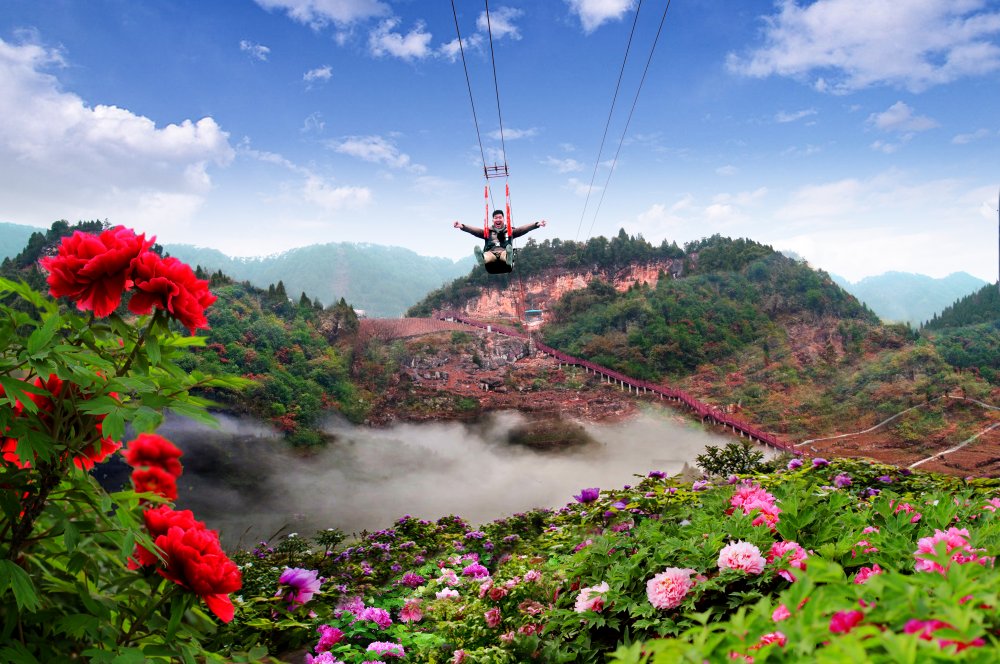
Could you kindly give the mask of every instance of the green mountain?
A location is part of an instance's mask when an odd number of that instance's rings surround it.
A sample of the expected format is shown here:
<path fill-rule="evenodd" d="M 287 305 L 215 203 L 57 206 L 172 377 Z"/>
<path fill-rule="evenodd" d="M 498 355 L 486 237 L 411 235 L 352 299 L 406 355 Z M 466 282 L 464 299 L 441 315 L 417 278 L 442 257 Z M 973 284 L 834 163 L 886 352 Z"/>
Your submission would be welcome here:
<path fill-rule="evenodd" d="M 342 298 L 371 317 L 397 317 L 429 292 L 457 277 L 468 273 L 475 264 L 473 256 L 460 260 L 421 256 L 409 249 L 371 244 L 331 243 L 298 248 L 273 256 L 258 258 L 232 258 L 214 249 L 177 244 L 164 246 L 167 252 L 181 260 L 210 272 L 219 270 L 238 281 L 247 281 L 263 289 L 282 280 L 290 297 L 296 298 L 303 292 L 325 304 L 333 303 Z"/>
<path fill-rule="evenodd" d="M 23 250 L 28 242 L 33 233 L 40 232 L 44 233 L 44 229 L 30 226 L 8 223 L 0 223 L 0 259 L 15 256 Z"/>
<path fill-rule="evenodd" d="M 943 278 L 934 278 L 920 274 L 897 272 L 888 272 L 881 275 L 865 278 L 853 284 L 842 277 L 832 276 L 834 281 L 869 307 L 885 322 L 905 322 L 915 327 L 922 325 L 960 298 L 980 289 L 986 282 L 964 272 L 953 273 Z"/>

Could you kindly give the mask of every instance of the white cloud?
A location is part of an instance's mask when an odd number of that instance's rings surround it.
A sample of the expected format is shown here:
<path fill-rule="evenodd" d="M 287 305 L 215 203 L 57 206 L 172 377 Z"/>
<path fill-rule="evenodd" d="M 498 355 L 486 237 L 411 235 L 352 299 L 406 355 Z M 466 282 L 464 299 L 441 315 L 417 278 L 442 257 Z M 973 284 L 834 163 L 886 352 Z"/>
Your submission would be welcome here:
<path fill-rule="evenodd" d="M 492 131 L 487 135 L 494 140 L 501 140 L 502 137 L 504 140 L 514 140 L 533 137 L 539 134 L 537 128 L 523 129 L 505 128 L 501 138 L 501 133 L 499 129 Z"/>
<path fill-rule="evenodd" d="M 302 190 L 305 199 L 327 210 L 332 211 L 348 208 L 354 209 L 363 207 L 371 202 L 372 198 L 371 191 L 365 187 L 342 186 L 338 187 L 333 186 L 324 179 L 316 175 L 310 175 L 306 180 Z"/>
<path fill-rule="evenodd" d="M 929 117 L 915 115 L 912 108 L 902 101 L 898 101 L 885 111 L 881 113 L 874 113 L 869 116 L 868 123 L 880 130 L 891 132 L 914 132 L 925 131 L 937 127 L 938 123 Z"/>
<path fill-rule="evenodd" d="M 723 176 L 731 176 L 736 174 L 739 172 L 738 168 L 732 165 L 726 165 L 716 169 L 716 174 Z"/>
<path fill-rule="evenodd" d="M 622 16 L 634 6 L 634 0 L 566 0 L 571 13 L 578 15 L 585 33 L 592 33 L 603 24 L 608 21 L 621 20 Z"/>
<path fill-rule="evenodd" d="M 432 54 L 430 43 L 432 37 L 431 33 L 426 32 L 426 27 L 422 22 L 418 22 L 413 29 L 405 35 L 394 30 L 401 22 L 396 18 L 391 18 L 383 21 L 373 30 L 369 34 L 369 49 L 372 55 L 377 57 L 388 56 L 397 57 L 405 60 L 420 59 L 426 58 Z"/>
<path fill-rule="evenodd" d="M 1000 46 L 996 43 L 1000 30 L 1000 12 L 990 10 L 986 0 L 964 0 L 948 2 L 937 0 L 818 0 L 802 7 L 797 0 L 779 0 L 777 13 L 765 17 L 764 46 L 746 55 L 728 54 L 727 63 L 732 72 L 755 77 L 775 75 L 806 78 L 818 72 L 814 85 L 817 90 L 838 93 L 847 93 L 877 85 L 890 85 L 917 92 L 962 78 L 986 74 L 1000 69 Z"/>
<path fill-rule="evenodd" d="M 438 49 L 438 53 L 449 61 L 454 62 L 460 57 L 463 49 L 467 53 L 480 48 L 483 42 L 483 37 L 477 33 L 471 36 L 462 38 L 461 43 L 461 48 L 460 50 L 458 37 L 444 44 Z"/>
<path fill-rule="evenodd" d="M 583 198 L 589 195 L 595 195 L 601 191 L 602 187 L 596 185 L 592 187 L 587 183 L 581 181 L 575 178 L 570 178 L 567 182 L 567 187 L 575 196 Z"/>
<path fill-rule="evenodd" d="M 304 133 L 313 132 L 322 133 L 325 128 L 325 123 L 320 112 L 314 112 L 307 116 L 300 131 Z"/>
<path fill-rule="evenodd" d="M 246 40 L 240 40 L 240 50 L 247 53 L 254 58 L 261 61 L 267 61 L 271 49 L 269 47 Z"/>
<path fill-rule="evenodd" d="M 318 30 L 332 23 L 341 26 L 389 14 L 390 10 L 387 4 L 379 0 L 255 0 L 258 5 L 267 10 L 283 10 L 294 20 Z"/>
<path fill-rule="evenodd" d="M 329 81 L 332 76 L 332 69 L 330 65 L 326 65 L 307 71 L 303 76 L 303 80 L 309 83 L 317 81 Z"/>
<path fill-rule="evenodd" d="M 396 145 L 386 138 L 379 136 L 351 136 L 337 143 L 328 143 L 337 152 L 362 159 L 369 162 L 382 164 L 395 169 L 407 169 L 411 171 L 421 173 L 426 170 L 423 166 L 411 163 L 409 155 L 400 152 Z"/>
<path fill-rule="evenodd" d="M 779 123 L 789 123 L 817 114 L 816 110 L 812 108 L 808 109 L 793 112 L 779 111 L 775 116 L 775 121 Z"/>
<path fill-rule="evenodd" d="M 1000 136 L 1000 132 L 982 128 L 974 132 L 963 134 L 959 134 L 953 137 L 951 142 L 954 144 L 961 145 L 971 143 L 977 141 Z"/>
<path fill-rule="evenodd" d="M 542 161 L 541 163 L 552 168 L 558 173 L 563 173 L 578 172 L 583 170 L 583 165 L 575 159 L 570 158 L 564 159 L 559 159 L 551 156 Z"/>
<path fill-rule="evenodd" d="M 57 219 L 112 218 L 127 223 L 148 219 L 154 209 L 170 220 L 181 224 L 201 203 L 213 184 L 208 172 L 210 165 L 227 166 L 235 156 L 227 133 L 210 117 L 157 127 L 153 120 L 116 106 L 89 105 L 77 95 L 63 90 L 57 78 L 43 70 L 64 64 L 61 53 L 36 44 L 11 44 L 0 39 L 0 117 L 5 118 L 0 125 L 0 217 L 10 221 L 29 223 Z"/>
<path fill-rule="evenodd" d="M 489 32 L 493 38 L 499 39 L 506 37 L 516 40 L 521 40 L 521 35 L 514 21 L 523 15 L 523 11 L 515 8 L 507 7 L 500 7 L 489 13 L 489 19 L 484 11 L 477 20 L 477 28 L 482 32 Z"/>

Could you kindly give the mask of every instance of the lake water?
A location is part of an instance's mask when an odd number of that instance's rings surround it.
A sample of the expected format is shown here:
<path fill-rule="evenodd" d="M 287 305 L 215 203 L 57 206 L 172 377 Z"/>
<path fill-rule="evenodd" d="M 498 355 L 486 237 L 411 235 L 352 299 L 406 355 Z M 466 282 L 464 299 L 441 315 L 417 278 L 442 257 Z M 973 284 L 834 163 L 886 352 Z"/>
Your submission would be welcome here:
<path fill-rule="evenodd" d="M 249 419 L 220 416 L 221 429 L 212 430 L 183 419 L 170 420 L 158 431 L 184 449 L 184 475 L 180 478 L 178 508 L 191 509 L 212 528 L 219 529 L 226 546 L 251 545 L 280 531 L 312 536 L 316 531 L 335 526 L 348 534 L 385 528 L 405 513 L 428 520 L 455 513 L 474 525 L 536 507 L 561 508 L 585 487 L 620 488 L 652 470 L 678 473 L 709 445 L 723 446 L 735 438 L 705 431 L 666 408 L 650 407 L 625 422 L 613 424 L 574 423 L 584 430 L 590 442 L 560 451 L 540 451 L 511 443 L 512 433 L 533 426 L 516 412 L 497 413 L 477 423 L 444 422 L 400 425 L 385 429 L 359 428 L 344 422 L 330 422 L 327 427 L 336 439 L 327 449 L 307 455 L 286 448 L 276 432 Z"/>

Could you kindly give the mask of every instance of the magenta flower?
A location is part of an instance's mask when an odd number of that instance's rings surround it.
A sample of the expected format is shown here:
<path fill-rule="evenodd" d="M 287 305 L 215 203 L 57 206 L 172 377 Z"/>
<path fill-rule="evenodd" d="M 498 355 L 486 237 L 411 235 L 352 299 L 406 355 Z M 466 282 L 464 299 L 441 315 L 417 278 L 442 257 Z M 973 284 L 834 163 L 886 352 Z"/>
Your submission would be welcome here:
<path fill-rule="evenodd" d="M 839 488 L 844 488 L 852 485 L 852 480 L 849 474 L 845 473 L 842 473 L 834 477 L 833 481 L 833 485 Z"/>
<path fill-rule="evenodd" d="M 291 610 L 310 601 L 313 595 L 318 592 L 322 584 L 317 571 L 298 568 L 286 568 L 279 578 L 279 588 L 275 596 L 281 596 L 288 604 L 288 609 Z"/>
<path fill-rule="evenodd" d="M 751 574 L 760 574 L 763 570 L 766 562 L 759 549 L 754 544 L 742 540 L 728 545 L 721 550 L 718 559 L 718 565 L 720 569 L 732 569 L 741 571 Z"/>
<path fill-rule="evenodd" d="M 873 576 L 880 574 L 883 572 L 880 566 L 876 563 L 869 567 L 863 567 L 858 570 L 854 579 L 854 584 L 864 584 Z"/>
<path fill-rule="evenodd" d="M 670 567 L 650 579 L 647 583 L 647 598 L 654 607 L 660 609 L 673 609 L 680 605 L 688 593 L 694 587 L 695 582 L 690 576 L 695 573 L 694 569 Z"/>
<path fill-rule="evenodd" d="M 339 629 L 325 624 L 316 629 L 320 635 L 320 639 L 315 647 L 316 653 L 322 653 L 328 651 L 343 639 L 344 633 Z"/>
<path fill-rule="evenodd" d="M 814 468 L 824 467 L 829 465 L 829 461 L 821 457 L 817 457 L 812 460 L 812 464 Z"/>
<path fill-rule="evenodd" d="M 710 482 L 707 480 L 698 480 L 692 483 L 691 491 L 701 491 L 705 489 L 710 486 Z"/>
<path fill-rule="evenodd" d="M 358 615 L 357 620 L 365 622 L 368 621 L 375 622 L 379 628 L 383 630 L 388 628 L 392 624 L 392 620 L 388 611 L 384 609 L 376 607 L 367 607 Z"/>
<path fill-rule="evenodd" d="M 489 572 L 486 567 L 478 563 L 474 563 L 464 567 L 462 574 L 465 576 L 470 576 L 476 579 L 480 579 L 489 577 Z"/>
<path fill-rule="evenodd" d="M 785 604 L 780 604 L 772 613 L 772 620 L 775 622 L 779 622 L 788 618 L 792 616 L 789 610 Z"/>
<path fill-rule="evenodd" d="M 904 633 L 909 634 L 917 634 L 919 639 L 929 641 L 933 640 L 933 633 L 940 629 L 953 629 L 951 625 L 945 622 L 938 620 L 931 620 L 923 621 L 912 619 L 904 627 Z M 985 641 L 980 636 L 970 641 L 965 642 L 942 639 L 937 640 L 939 647 L 943 649 L 952 645 L 956 646 L 956 653 L 971 647 L 981 647 L 985 645 Z"/>
<path fill-rule="evenodd" d="M 858 610 L 853 610 L 849 611 L 839 611 L 833 614 L 830 621 L 829 628 L 830 632 L 835 633 L 848 633 L 862 621 L 864 617 L 863 612 Z"/>
<path fill-rule="evenodd" d="M 584 504 L 596 501 L 598 499 L 600 492 L 599 488 L 593 487 L 595 488 L 585 488 L 581 490 L 581 494 L 573 496 L 576 501 Z"/>
<path fill-rule="evenodd" d="M 328 652 L 323 652 L 315 657 L 307 653 L 305 656 L 305 664 L 344 664 L 342 660 L 336 659 L 332 653 Z"/>
<path fill-rule="evenodd" d="M 407 572 L 403 576 L 400 582 L 401 584 L 411 588 L 417 588 L 425 582 L 425 578 L 417 573 Z"/>
<path fill-rule="evenodd" d="M 788 462 L 787 467 L 788 470 L 795 470 L 799 468 L 803 465 L 803 461 L 798 458 L 794 458 Z"/>

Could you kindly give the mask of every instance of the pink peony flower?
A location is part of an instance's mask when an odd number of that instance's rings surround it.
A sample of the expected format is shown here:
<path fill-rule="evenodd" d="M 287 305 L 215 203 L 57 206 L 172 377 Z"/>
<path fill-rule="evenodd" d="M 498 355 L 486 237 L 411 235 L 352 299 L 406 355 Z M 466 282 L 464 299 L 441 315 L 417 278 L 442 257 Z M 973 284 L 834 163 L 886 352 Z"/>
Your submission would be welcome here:
<path fill-rule="evenodd" d="M 446 588 L 434 594 L 437 599 L 453 599 L 459 597 L 459 593 L 455 590 L 451 588 Z"/>
<path fill-rule="evenodd" d="M 576 599 L 574 608 L 576 612 L 581 613 L 588 611 L 601 612 L 604 605 L 604 600 L 603 593 L 609 592 L 609 586 L 606 581 L 594 586 L 581 589 Z"/>
<path fill-rule="evenodd" d="M 772 620 L 775 622 L 779 622 L 789 618 L 792 615 L 786 605 L 780 604 L 772 613 Z"/>
<path fill-rule="evenodd" d="M 830 632 L 835 633 L 848 633 L 862 621 L 864 617 L 864 613 L 859 610 L 853 610 L 849 611 L 839 611 L 833 614 L 830 621 L 829 628 Z"/>
<path fill-rule="evenodd" d="M 405 657 L 405 653 L 403 645 L 391 642 L 372 642 L 367 646 L 366 651 L 374 652 L 378 654 L 381 658 L 386 656 L 399 658 L 401 659 Z"/>
<path fill-rule="evenodd" d="M 402 623 L 418 622 L 422 619 L 423 615 L 421 608 L 421 600 L 417 599 L 407 599 L 400 612 L 400 619 Z"/>
<path fill-rule="evenodd" d="M 854 579 L 854 584 L 863 584 L 869 580 L 872 576 L 880 574 L 883 572 L 879 565 L 877 563 L 869 567 L 863 567 L 859 569 Z"/>
<path fill-rule="evenodd" d="M 527 582 L 534 582 L 540 580 L 542 575 L 537 570 L 531 569 L 526 572 L 523 579 Z"/>
<path fill-rule="evenodd" d="M 501 621 L 501 613 L 499 607 L 495 607 L 485 612 L 484 615 L 485 620 L 488 627 L 494 629 L 498 627 Z"/>
<path fill-rule="evenodd" d="M 760 639 L 758 643 L 750 648 L 750 650 L 757 650 L 767 645 L 773 644 L 777 644 L 781 647 L 784 647 L 787 643 L 787 636 L 780 631 L 776 631 L 770 633 L 764 634 Z"/>
<path fill-rule="evenodd" d="M 767 557 L 767 563 L 770 564 L 776 561 L 784 560 L 788 567 L 802 570 L 806 569 L 806 560 L 808 556 L 807 552 L 797 543 L 793 541 L 780 541 L 774 543 L 771 548 Z M 788 568 L 781 568 L 777 573 L 783 578 L 790 582 L 795 582 L 796 578 Z"/>
<path fill-rule="evenodd" d="M 973 549 L 966 540 L 969 535 L 968 529 L 951 527 L 947 531 L 935 530 L 934 536 L 922 538 L 918 541 L 918 547 L 914 554 L 916 560 L 915 567 L 916 571 L 924 571 L 937 572 L 942 574 L 946 573 L 948 567 L 940 564 L 931 558 L 937 555 L 939 545 L 944 544 L 944 551 L 949 554 L 952 561 L 958 564 L 964 564 L 974 562 L 984 565 L 993 561 L 993 557 L 980 557 L 978 554 L 986 549 Z"/>
<path fill-rule="evenodd" d="M 466 654 L 464 650 L 455 650 L 453 653 L 453 658 L 450 664 L 463 664 L 466 660 Z"/>
<path fill-rule="evenodd" d="M 752 523 L 753 526 L 766 525 L 772 528 L 779 520 L 779 515 L 781 511 L 776 505 L 775 497 L 758 485 L 751 483 L 741 486 L 732 497 L 730 501 L 731 506 L 741 510 L 746 516 L 757 510 L 758 514 Z"/>
<path fill-rule="evenodd" d="M 718 565 L 720 569 L 733 569 L 752 574 L 760 574 L 763 570 L 766 562 L 759 549 L 754 545 L 743 540 L 728 545 L 721 550 L 718 559 Z"/>
<path fill-rule="evenodd" d="M 951 625 L 945 622 L 937 620 L 932 620 L 922 621 L 914 619 L 907 622 L 903 631 L 907 634 L 917 634 L 919 639 L 929 641 L 933 640 L 932 634 L 938 630 L 943 628 L 948 629 L 953 629 Z M 985 645 L 985 641 L 980 636 L 970 641 L 966 642 L 942 639 L 937 640 L 939 647 L 943 649 L 952 645 L 956 645 L 956 653 L 971 647 L 981 647 Z"/>
<path fill-rule="evenodd" d="M 651 604 L 657 609 L 671 609 L 679 606 L 687 594 L 695 586 L 695 581 L 689 577 L 696 572 L 693 569 L 670 567 L 650 579 L 647 583 L 647 596 Z"/>
<path fill-rule="evenodd" d="M 376 607 L 367 607 L 358 615 L 357 620 L 365 622 L 370 621 L 376 623 L 379 628 L 383 630 L 388 628 L 392 623 L 391 617 L 388 611 L 384 609 Z"/>

